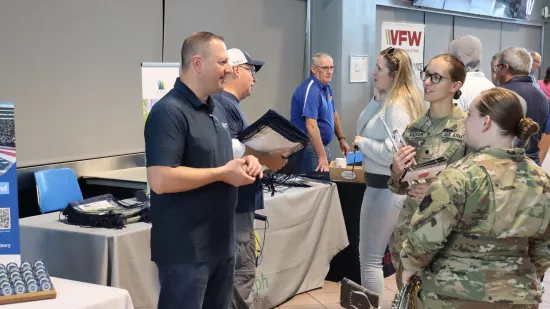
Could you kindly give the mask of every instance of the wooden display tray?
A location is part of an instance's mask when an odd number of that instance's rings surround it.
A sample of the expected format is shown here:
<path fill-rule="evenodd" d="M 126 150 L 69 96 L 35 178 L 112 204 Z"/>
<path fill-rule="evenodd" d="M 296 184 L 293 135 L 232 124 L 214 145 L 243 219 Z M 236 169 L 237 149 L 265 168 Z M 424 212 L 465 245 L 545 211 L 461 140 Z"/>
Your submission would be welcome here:
<path fill-rule="evenodd" d="M 6 296 L 0 296 L 0 305 L 19 303 L 33 301 L 52 299 L 56 298 L 57 294 L 52 284 L 52 290 L 35 292 L 31 293 L 17 294 Z"/>

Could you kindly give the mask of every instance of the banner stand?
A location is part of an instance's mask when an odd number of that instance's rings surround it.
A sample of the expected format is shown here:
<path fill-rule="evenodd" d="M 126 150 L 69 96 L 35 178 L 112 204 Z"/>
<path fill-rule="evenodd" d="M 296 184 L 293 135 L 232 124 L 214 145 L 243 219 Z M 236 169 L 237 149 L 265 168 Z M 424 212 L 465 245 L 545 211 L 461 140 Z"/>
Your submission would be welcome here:
<path fill-rule="evenodd" d="M 180 75 L 180 63 L 159 63 L 146 62 L 141 63 L 142 71 L 142 103 L 144 122 L 145 122 L 154 104 L 156 103 L 173 88 L 174 83 Z M 147 195 L 150 195 L 150 188 L 147 183 Z"/>
<path fill-rule="evenodd" d="M 19 225 L 18 202 L 16 159 L 15 134 L 14 103 L 0 102 L 0 263 L 5 265 L 11 262 L 21 264 Z"/>

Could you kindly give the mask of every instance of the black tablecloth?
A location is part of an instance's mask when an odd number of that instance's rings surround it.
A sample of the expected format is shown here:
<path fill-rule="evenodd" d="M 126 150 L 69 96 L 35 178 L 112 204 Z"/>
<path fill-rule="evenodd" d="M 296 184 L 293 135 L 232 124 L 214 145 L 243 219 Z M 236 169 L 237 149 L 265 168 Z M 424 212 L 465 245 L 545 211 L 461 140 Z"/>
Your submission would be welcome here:
<path fill-rule="evenodd" d="M 361 206 L 364 192 L 366 188 L 366 184 L 336 182 L 349 241 L 349 246 L 336 255 L 332 260 L 330 264 L 330 270 L 326 277 L 326 280 L 337 282 L 342 280 L 345 277 L 357 283 L 361 284 L 359 254 L 359 233 Z M 383 262 L 384 268 L 384 277 L 390 276 L 394 273 L 394 269 L 391 263 L 391 257 L 388 249 L 386 249 L 386 255 Z"/>

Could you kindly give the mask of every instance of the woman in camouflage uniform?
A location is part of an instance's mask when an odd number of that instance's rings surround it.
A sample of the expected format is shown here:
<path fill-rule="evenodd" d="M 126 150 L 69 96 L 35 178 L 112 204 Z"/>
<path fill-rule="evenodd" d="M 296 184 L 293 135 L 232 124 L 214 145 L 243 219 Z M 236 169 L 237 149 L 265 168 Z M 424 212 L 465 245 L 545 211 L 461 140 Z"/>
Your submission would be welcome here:
<path fill-rule="evenodd" d="M 401 250 L 401 261 L 404 268 L 403 281 L 407 283 L 413 274 L 420 273 L 422 282 L 421 298 L 425 309 L 457 308 L 461 309 L 506 308 L 537 308 L 542 299 L 538 281 L 550 265 L 550 228 L 550 179 L 543 169 L 526 157 L 524 148 L 513 148 L 514 138 L 525 141 L 540 128 L 534 121 L 525 117 L 524 100 L 513 92 L 500 87 L 482 92 L 469 107 L 469 115 L 465 123 L 465 140 L 475 151 L 463 159 L 447 167 L 430 186 L 413 217 L 411 227 Z"/>
<path fill-rule="evenodd" d="M 416 210 L 428 186 L 429 178 L 426 184 L 417 184 L 410 186 L 405 182 L 398 182 L 399 177 L 403 172 L 404 168 L 413 164 L 413 158 L 419 163 L 442 157 L 446 157 L 448 165 L 466 156 L 466 147 L 463 140 L 465 112 L 453 104 L 453 98 L 458 99 L 461 94 L 460 89 L 466 78 L 466 72 L 465 67 L 461 60 L 454 56 L 447 54 L 443 54 L 433 58 L 421 73 L 421 77 L 424 82 L 424 100 L 430 103 L 429 111 L 423 116 L 409 125 L 403 135 L 404 139 L 408 146 L 403 147 L 393 155 L 392 176 L 388 184 L 392 192 L 403 195 L 407 194 L 406 198 L 390 242 L 390 248 L 392 255 L 392 261 L 396 270 L 396 278 L 398 289 L 402 289 L 401 276 L 402 269 L 399 256 L 406 232 L 408 232 L 412 216 Z"/>

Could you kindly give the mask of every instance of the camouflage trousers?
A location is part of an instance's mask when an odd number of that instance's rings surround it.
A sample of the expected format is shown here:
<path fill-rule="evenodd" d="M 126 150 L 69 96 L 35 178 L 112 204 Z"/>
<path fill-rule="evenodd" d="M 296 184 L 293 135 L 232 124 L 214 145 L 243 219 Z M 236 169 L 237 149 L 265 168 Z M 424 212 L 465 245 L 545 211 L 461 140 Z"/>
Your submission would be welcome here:
<path fill-rule="evenodd" d="M 422 299 L 424 309 L 534 309 L 538 308 L 538 304 L 526 305 L 528 304 L 503 304 L 475 301 L 453 298 L 441 296 L 437 296 L 438 299 L 427 298 L 423 296 Z"/>
<path fill-rule="evenodd" d="M 402 245 L 410 228 L 412 217 L 418 207 L 418 203 L 409 197 L 407 197 L 402 208 L 395 228 L 390 240 L 389 247 L 391 252 L 393 267 L 394 265 L 396 282 L 398 289 L 398 296 L 403 287 L 402 280 L 403 267 L 400 260 L 400 252 L 402 248 Z M 420 299 L 415 294 L 414 299 L 417 309 L 422 309 L 423 305 Z"/>
<path fill-rule="evenodd" d="M 418 202 L 409 197 L 408 196 L 405 200 L 402 208 L 395 228 L 393 233 L 390 239 L 389 247 L 391 252 L 392 258 L 392 262 L 396 272 L 396 276 L 397 286 L 400 291 L 403 287 L 402 280 L 402 274 L 403 270 L 400 259 L 400 254 L 402 247 L 403 242 L 406 238 L 408 232 L 410 228 L 410 224 L 413 216 L 415 212 L 418 207 Z"/>

